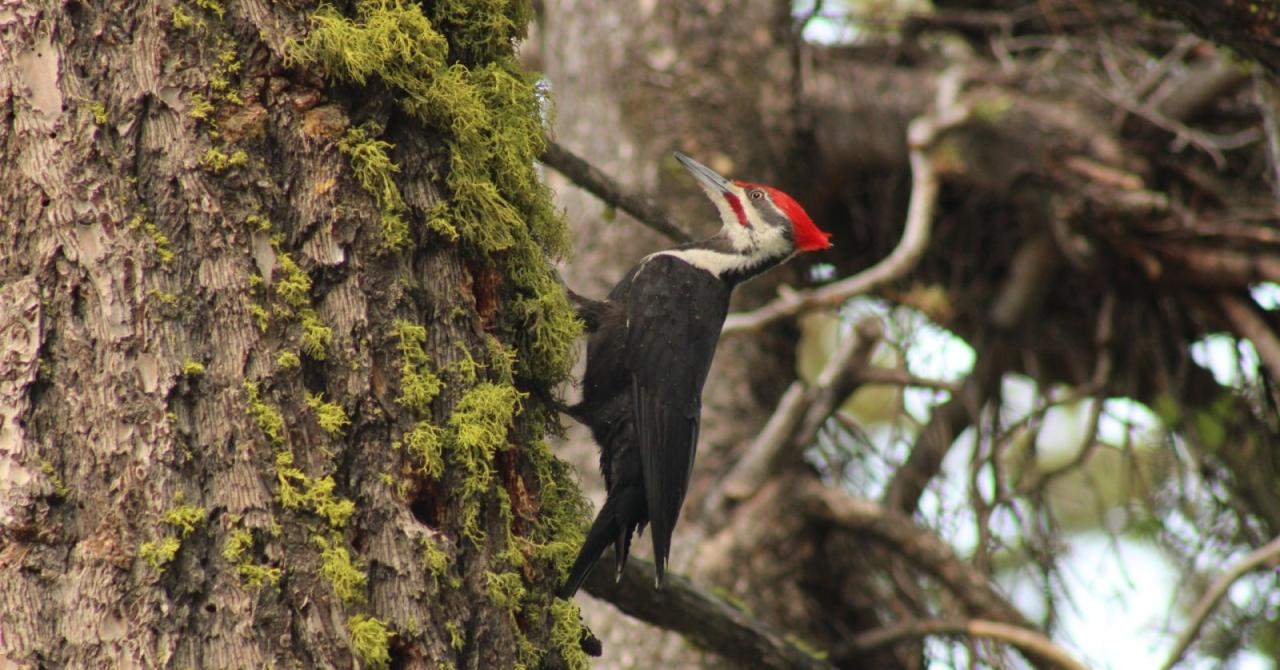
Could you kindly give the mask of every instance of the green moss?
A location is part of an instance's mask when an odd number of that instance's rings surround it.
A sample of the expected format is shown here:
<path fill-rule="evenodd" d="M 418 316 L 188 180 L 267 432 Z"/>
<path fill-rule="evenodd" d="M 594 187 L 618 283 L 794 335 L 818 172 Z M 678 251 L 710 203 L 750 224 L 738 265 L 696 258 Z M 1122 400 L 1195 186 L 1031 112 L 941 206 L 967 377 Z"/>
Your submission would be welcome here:
<path fill-rule="evenodd" d="M 538 481 L 540 504 L 539 513 L 526 537 L 533 559 L 547 562 L 558 583 L 566 577 L 581 545 L 591 516 L 591 506 L 579 489 L 569 467 L 555 458 L 548 444 L 542 440 L 533 440 L 523 451 Z"/>
<path fill-rule="evenodd" d="M 165 523 L 178 529 L 183 540 L 189 536 L 197 526 L 205 521 L 207 514 L 205 508 L 189 505 L 181 505 L 165 512 L 162 519 Z"/>
<path fill-rule="evenodd" d="M 181 300 L 177 294 L 160 290 L 155 288 L 148 290 L 148 295 L 156 299 L 165 307 L 169 309 L 178 309 Z"/>
<path fill-rule="evenodd" d="M 266 436 L 271 444 L 276 447 L 283 446 L 285 439 L 285 427 L 283 418 L 278 409 L 262 400 L 258 385 L 250 381 L 245 381 L 243 386 L 245 390 L 249 407 L 249 413 Z"/>
<path fill-rule="evenodd" d="M 94 122 L 98 125 L 105 125 L 109 120 L 109 116 L 106 107 L 102 103 L 95 101 L 86 102 L 86 108 L 93 114 Z"/>
<path fill-rule="evenodd" d="M 496 605 L 505 609 L 513 616 L 520 611 L 521 605 L 526 593 L 522 578 L 519 573 L 511 572 L 502 573 L 486 572 L 487 590 L 490 601 Z"/>
<path fill-rule="evenodd" d="M 270 318 L 270 313 L 264 306 L 251 301 L 247 303 L 247 309 L 254 318 L 256 324 L 261 332 L 265 332 L 269 328 Z"/>
<path fill-rule="evenodd" d="M 401 395 L 396 399 L 398 403 L 412 410 L 420 417 L 429 416 L 431 411 L 431 404 L 443 387 L 442 381 L 430 370 L 430 361 L 424 347 L 427 338 L 426 327 L 398 318 L 393 324 L 393 334 L 398 340 L 398 346 L 401 356 Z"/>
<path fill-rule="evenodd" d="M 329 79 L 363 85 L 376 78 L 394 90 L 404 111 L 445 136 L 450 156 L 445 184 L 450 194 L 449 203 L 436 205 L 426 217 L 434 225 L 453 227 L 467 249 L 498 258 L 511 281 L 512 299 L 504 301 L 503 329 L 516 340 L 521 374 L 550 388 L 567 376 L 571 344 L 581 329 L 559 286 L 552 278 L 546 257 L 562 256 L 569 248 L 566 225 L 553 206 L 549 190 L 539 179 L 534 165 L 545 144 L 545 104 L 533 77 L 521 69 L 512 52 L 511 41 L 519 33 L 528 8 L 513 13 L 511 3 L 487 0 L 477 3 L 459 0 L 432 4 L 434 24 L 419 5 L 399 1 L 363 0 L 357 3 L 355 19 L 326 6 L 313 14 L 309 37 L 289 49 L 290 60 L 312 66 Z M 437 28 L 460 31 L 448 42 Z"/>
<path fill-rule="evenodd" d="M 301 309 L 309 304 L 312 285 L 310 277 L 293 260 L 289 254 L 281 252 L 276 255 L 279 266 L 279 273 L 275 282 L 275 289 L 277 296 L 293 309 Z"/>
<path fill-rule="evenodd" d="M 481 383 L 465 392 L 448 420 L 451 438 L 450 462 L 463 471 L 464 476 L 457 489 L 461 497 L 463 506 L 463 534 L 477 544 L 483 542 L 484 534 L 479 525 L 479 513 L 481 501 L 490 488 L 493 472 L 493 459 L 498 451 L 511 448 L 507 438 L 508 429 L 518 411 L 522 394 L 513 387 L 488 383 Z"/>
<path fill-rule="evenodd" d="M 248 159 L 247 153 L 242 150 L 237 150 L 229 155 L 215 147 L 210 147 L 198 161 L 204 167 L 216 173 L 222 172 L 232 167 L 236 167 L 246 164 Z"/>
<path fill-rule="evenodd" d="M 393 250 L 403 248 L 410 240 L 408 225 L 403 217 L 406 207 L 393 175 L 399 172 L 400 167 L 389 158 L 388 151 L 395 147 L 387 142 L 376 138 L 382 134 L 382 127 L 373 121 L 349 130 L 338 143 L 339 149 L 349 157 L 353 171 L 362 188 L 373 196 L 379 209 L 384 245 Z"/>
<path fill-rule="evenodd" d="M 310 478 L 300 469 L 294 466 L 292 452 L 282 451 L 276 454 L 275 467 L 278 487 L 277 496 L 283 506 L 292 509 L 304 509 L 326 519 L 333 528 L 343 528 L 355 510 L 354 502 L 341 498 L 333 493 L 336 485 L 332 477 Z"/>
<path fill-rule="evenodd" d="M 346 548 L 337 538 L 330 540 L 317 535 L 313 540 L 321 549 L 321 574 L 330 584 L 335 594 L 344 604 L 362 600 L 367 582 L 367 578 L 358 562 L 353 560 Z"/>
<path fill-rule="evenodd" d="M 828 656 L 827 652 L 823 650 L 806 640 L 794 634 L 789 633 L 784 635 L 784 639 L 792 645 L 804 653 L 817 660 L 826 660 Z"/>
<path fill-rule="evenodd" d="M 312 359 L 319 361 L 326 359 L 328 348 L 332 340 L 332 329 L 324 324 L 314 310 L 310 308 L 305 308 L 298 311 L 302 328 L 301 350 Z"/>
<path fill-rule="evenodd" d="M 297 353 L 289 351 L 282 351 L 277 356 L 275 360 L 278 369 L 282 371 L 296 369 L 300 367 L 301 361 Z"/>
<path fill-rule="evenodd" d="M 167 537 L 158 542 L 147 542 L 142 544 L 139 549 L 139 557 L 145 561 L 150 567 L 160 573 L 164 572 L 168 563 L 174 559 L 180 547 L 180 541 L 174 537 Z"/>
<path fill-rule="evenodd" d="M 322 394 L 316 394 L 306 393 L 306 403 L 314 412 L 321 428 L 327 433 L 337 437 L 343 433 L 343 429 L 351 423 L 341 405 L 325 401 Z"/>
<path fill-rule="evenodd" d="M 450 646 L 457 651 L 461 651 L 465 646 L 465 637 L 460 625 L 455 621 L 450 620 L 445 622 L 445 628 L 450 637 Z"/>
<path fill-rule="evenodd" d="M 197 378 L 202 376 L 205 374 L 206 370 L 204 365 L 192 359 L 188 359 L 183 363 L 182 370 L 182 374 L 187 377 L 192 378 Z"/>
<path fill-rule="evenodd" d="M 219 19 L 223 18 L 225 10 L 222 4 L 217 0 L 193 0 L 196 6 L 211 12 L 215 14 Z"/>
<path fill-rule="evenodd" d="M 267 584 L 277 586 L 282 573 L 280 568 L 254 563 L 250 560 L 249 551 L 253 544 L 253 537 L 249 531 L 242 529 L 235 529 L 230 532 L 222 554 L 223 558 L 236 566 L 236 570 L 243 585 L 251 589 L 257 589 Z"/>
<path fill-rule="evenodd" d="M 578 606 L 570 600 L 555 599 L 550 606 L 551 618 L 550 645 L 557 650 L 569 670 L 588 670 L 590 666 L 588 657 L 581 647 L 582 629 L 580 612 Z"/>
<path fill-rule="evenodd" d="M 62 478 L 58 475 L 54 466 L 50 461 L 42 459 L 40 463 L 41 471 L 47 476 L 57 495 L 64 498 L 69 494 L 70 490 L 65 484 Z M 43 358 L 40 363 L 44 363 Z"/>
<path fill-rule="evenodd" d="M 180 30 L 184 30 L 193 27 L 204 28 L 203 20 L 194 18 L 183 10 L 181 6 L 175 4 L 172 9 L 171 16 L 171 21 L 174 28 Z"/>
<path fill-rule="evenodd" d="M 236 566 L 237 573 L 245 587 L 256 590 L 268 584 L 274 587 L 278 586 L 283 569 L 269 565 L 246 562 Z"/>
<path fill-rule="evenodd" d="M 423 474 L 434 479 L 440 479 L 444 472 L 444 462 L 443 457 L 444 435 L 443 431 L 428 420 L 420 420 L 415 423 L 414 427 L 401 438 L 406 449 L 414 456 L 420 470 Z"/>
<path fill-rule="evenodd" d="M 390 666 L 389 641 L 393 633 L 378 619 L 358 614 L 349 618 L 347 624 L 349 639 L 352 651 L 362 662 L 366 667 L 381 670 Z"/>
<path fill-rule="evenodd" d="M 267 232 L 271 230 L 272 224 L 268 218 L 254 214 L 245 218 L 245 225 L 256 231 L 263 232 Z"/>
<path fill-rule="evenodd" d="M 251 547 L 253 543 L 252 535 L 249 531 L 241 529 L 235 529 L 230 532 L 226 541 L 222 555 L 228 562 L 234 563 L 238 563 L 245 558 L 245 554 Z"/>
<path fill-rule="evenodd" d="M 194 93 L 189 97 L 188 108 L 188 116 L 193 119 L 199 121 L 212 121 L 212 115 L 215 110 L 214 106 L 202 95 L 198 93 Z"/>
<path fill-rule="evenodd" d="M 150 239 L 155 250 L 160 259 L 161 263 L 166 265 L 174 261 L 174 255 L 169 238 L 154 223 L 147 221 L 142 215 L 135 215 L 125 226 L 130 230 L 142 229 Z"/>

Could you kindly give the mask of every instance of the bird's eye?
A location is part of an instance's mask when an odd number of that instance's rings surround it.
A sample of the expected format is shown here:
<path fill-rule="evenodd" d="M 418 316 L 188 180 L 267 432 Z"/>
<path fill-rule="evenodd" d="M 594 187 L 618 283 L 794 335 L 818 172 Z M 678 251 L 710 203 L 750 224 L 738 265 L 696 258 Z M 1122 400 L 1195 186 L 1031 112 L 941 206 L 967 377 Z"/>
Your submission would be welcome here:
<path fill-rule="evenodd" d="M 758 189 L 754 189 L 749 193 L 749 197 L 753 200 L 758 200 L 764 197 L 764 192 Z"/>

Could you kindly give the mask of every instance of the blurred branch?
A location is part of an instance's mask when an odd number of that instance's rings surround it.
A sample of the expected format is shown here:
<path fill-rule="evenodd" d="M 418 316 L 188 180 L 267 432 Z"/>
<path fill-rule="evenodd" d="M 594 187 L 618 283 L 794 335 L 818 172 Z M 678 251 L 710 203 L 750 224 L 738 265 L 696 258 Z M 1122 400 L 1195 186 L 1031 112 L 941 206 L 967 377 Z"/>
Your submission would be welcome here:
<path fill-rule="evenodd" d="M 645 225 L 674 241 L 681 243 L 692 241 L 692 236 L 680 226 L 674 222 L 664 208 L 649 198 L 630 192 L 609 176 L 555 141 L 549 141 L 540 159 L 544 163 L 608 204 L 629 214 Z"/>
<path fill-rule="evenodd" d="M 1264 320 L 1255 312 L 1251 303 L 1229 293 L 1222 293 L 1217 296 L 1217 303 L 1231 323 L 1233 329 L 1238 335 L 1247 339 L 1253 344 L 1261 361 L 1273 380 L 1280 381 L 1280 339 Z"/>
<path fill-rule="evenodd" d="M 763 429 L 715 490 L 708 497 L 704 508 L 708 515 L 716 515 L 730 502 L 744 499 L 758 490 L 766 478 L 782 469 L 779 463 L 786 455 L 795 455 L 815 438 L 820 427 L 860 382 L 861 370 L 866 367 L 872 351 L 883 335 L 879 319 L 870 318 L 858 323 L 854 333 L 842 339 L 811 386 L 798 379 L 791 384 Z"/>
<path fill-rule="evenodd" d="M 619 581 L 613 581 L 613 570 L 594 569 L 585 582 L 585 590 L 593 596 L 611 603 L 625 614 L 658 627 L 678 633 L 695 645 L 715 652 L 727 659 L 749 667 L 785 670 L 833 670 L 834 666 L 793 645 L 782 634 L 730 604 L 697 588 L 689 580 L 668 571 L 661 589 L 654 589 L 654 571 L 652 563 L 632 556 L 628 561 Z M 614 564 L 610 555 L 601 559 L 601 566 Z"/>
<path fill-rule="evenodd" d="M 751 312 L 732 314 L 726 319 L 722 332 L 726 334 L 759 330 L 771 322 L 822 307 L 834 307 L 857 295 L 863 294 L 906 275 L 914 269 L 929 244 L 939 182 L 929 150 L 944 132 L 967 121 L 972 115 L 971 105 L 958 99 L 966 75 L 962 66 L 952 66 L 939 77 L 934 107 L 931 113 L 915 118 L 908 127 L 908 148 L 913 182 L 903 235 L 897 247 L 885 258 L 875 265 L 853 276 L 818 289 L 800 292 L 783 292 L 777 299 Z"/>
<path fill-rule="evenodd" d="M 981 352 L 973 370 L 948 402 L 934 409 L 929 421 L 919 433 L 907 459 L 894 475 L 885 491 L 883 502 L 887 507 L 909 513 L 914 511 L 925 488 L 936 474 L 956 435 L 969 425 L 973 417 L 995 390 L 1006 366 L 999 335 L 995 341 L 976 348 Z M 1026 241 L 1015 255 L 1007 278 L 996 295 L 988 312 L 988 320 L 999 332 L 1012 330 L 1038 307 L 1063 261 L 1049 234 L 1045 233 Z"/>
<path fill-rule="evenodd" d="M 1023 628 L 1033 628 L 1024 616 L 999 592 L 986 575 L 958 557 L 951 546 L 934 533 L 917 525 L 910 515 L 824 486 L 816 481 L 810 481 L 796 497 L 805 502 L 809 514 L 837 525 L 843 529 L 876 539 L 924 571 L 932 575 L 960 601 L 968 613 Z"/>
<path fill-rule="evenodd" d="M 902 640 L 937 635 L 953 635 L 992 639 L 1012 645 L 1020 650 L 1049 661 L 1065 670 L 1087 670 L 1085 666 L 1044 635 L 1034 630 L 999 622 L 975 619 L 906 621 L 860 634 L 833 651 L 832 658 L 837 662 L 852 660 L 858 655 Z"/>
<path fill-rule="evenodd" d="M 1280 535 L 1265 545 L 1251 552 L 1218 579 L 1198 602 L 1187 627 L 1179 638 L 1171 654 L 1162 666 L 1162 670 L 1168 670 L 1176 665 L 1197 637 L 1204 623 L 1231 586 L 1243 576 L 1266 564 L 1280 559 Z"/>

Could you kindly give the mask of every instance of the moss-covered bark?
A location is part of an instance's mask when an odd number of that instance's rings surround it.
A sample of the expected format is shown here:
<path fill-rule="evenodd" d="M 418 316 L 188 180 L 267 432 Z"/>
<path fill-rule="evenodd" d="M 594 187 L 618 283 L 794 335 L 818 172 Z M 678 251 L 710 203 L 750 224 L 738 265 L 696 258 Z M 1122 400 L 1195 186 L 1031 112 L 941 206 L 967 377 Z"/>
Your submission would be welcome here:
<path fill-rule="evenodd" d="M 543 441 L 556 426 L 550 391 L 565 378 L 578 325 L 547 263 L 567 250 L 566 230 L 533 166 L 543 142 L 546 100 L 512 54 L 530 16 L 526 2 L 359 2 L 341 7 L 181 0 L 140 3 L 126 11 L 79 3 L 24 5 L 0 40 L 17 57 L 0 65 L 0 103 L 13 110 L 13 123 L 0 125 L 0 219 L 4 220 L 0 328 L 6 338 L 0 433 L 0 573 L 11 586 L 0 593 L 0 656 L 35 665 L 220 667 L 321 666 L 534 667 L 550 652 L 579 667 L 576 607 L 550 597 L 581 537 L 585 506 L 568 472 Z"/>

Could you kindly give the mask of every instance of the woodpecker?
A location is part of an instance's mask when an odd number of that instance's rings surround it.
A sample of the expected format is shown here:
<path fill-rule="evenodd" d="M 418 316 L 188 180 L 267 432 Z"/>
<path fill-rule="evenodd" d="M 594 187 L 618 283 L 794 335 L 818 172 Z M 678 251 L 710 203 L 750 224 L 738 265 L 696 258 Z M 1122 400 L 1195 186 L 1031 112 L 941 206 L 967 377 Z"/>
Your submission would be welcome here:
<path fill-rule="evenodd" d="M 674 156 L 690 173 L 717 208 L 723 226 L 714 237 L 645 256 L 600 302 L 568 292 L 589 332 L 582 401 L 566 409 L 569 415 L 588 426 L 601 451 L 600 463 L 608 497 L 590 528 L 582 548 L 559 595 L 571 599 L 609 543 L 615 546 L 617 579 L 625 566 L 633 533 L 650 527 L 656 567 L 656 588 L 661 586 L 669 556 L 671 539 L 691 475 L 699 429 L 701 395 L 734 287 L 780 264 L 796 254 L 830 248 L 829 235 L 819 229 L 794 199 L 772 187 L 727 179 L 678 151 Z"/>

